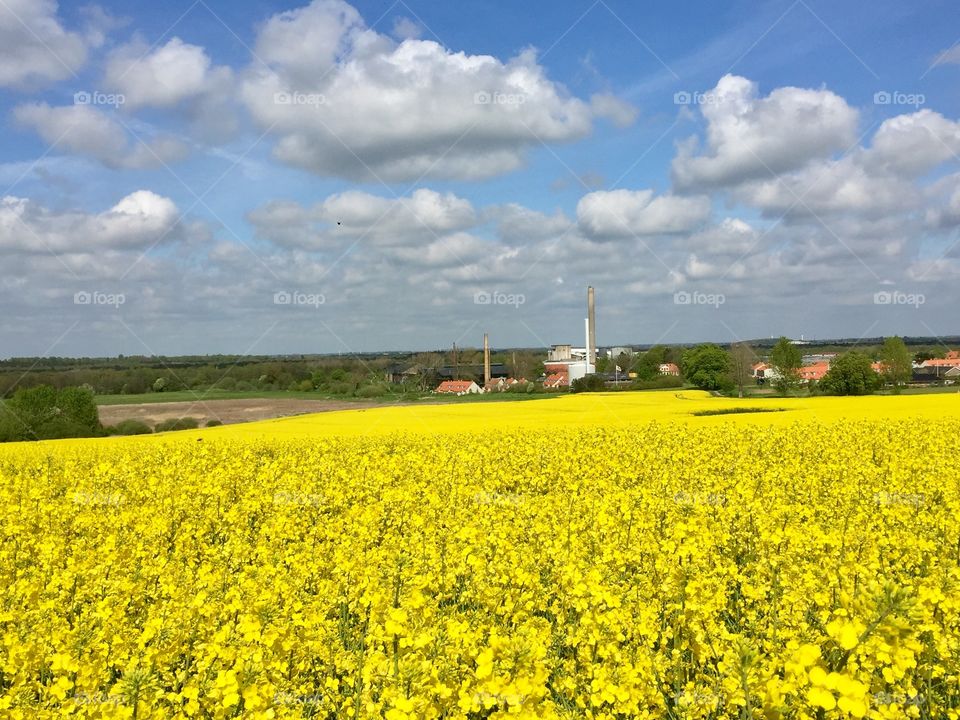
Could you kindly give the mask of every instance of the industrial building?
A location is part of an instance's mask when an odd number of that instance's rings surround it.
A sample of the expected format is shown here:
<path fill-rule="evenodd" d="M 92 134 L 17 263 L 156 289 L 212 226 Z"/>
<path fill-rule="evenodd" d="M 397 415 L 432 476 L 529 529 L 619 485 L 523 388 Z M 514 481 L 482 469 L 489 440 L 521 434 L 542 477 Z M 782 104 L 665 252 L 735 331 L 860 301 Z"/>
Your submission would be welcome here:
<path fill-rule="evenodd" d="M 595 319 L 595 295 L 593 286 L 587 288 L 587 317 L 585 321 L 585 346 L 581 349 L 565 344 L 553 346 L 548 354 L 548 358 L 544 365 L 547 380 L 544 385 L 549 389 L 568 387 L 573 381 L 595 372 L 597 355 Z"/>

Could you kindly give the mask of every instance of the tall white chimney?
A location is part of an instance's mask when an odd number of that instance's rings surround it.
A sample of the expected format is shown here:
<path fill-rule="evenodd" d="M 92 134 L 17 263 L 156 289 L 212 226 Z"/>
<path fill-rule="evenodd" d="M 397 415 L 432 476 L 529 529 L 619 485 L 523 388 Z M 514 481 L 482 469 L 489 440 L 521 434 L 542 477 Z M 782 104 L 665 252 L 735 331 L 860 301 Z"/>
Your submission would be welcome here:
<path fill-rule="evenodd" d="M 595 301 L 594 288 L 588 285 L 587 293 L 588 315 L 588 333 L 587 354 L 588 365 L 595 365 L 597 348 L 596 345 L 596 334 Z"/>

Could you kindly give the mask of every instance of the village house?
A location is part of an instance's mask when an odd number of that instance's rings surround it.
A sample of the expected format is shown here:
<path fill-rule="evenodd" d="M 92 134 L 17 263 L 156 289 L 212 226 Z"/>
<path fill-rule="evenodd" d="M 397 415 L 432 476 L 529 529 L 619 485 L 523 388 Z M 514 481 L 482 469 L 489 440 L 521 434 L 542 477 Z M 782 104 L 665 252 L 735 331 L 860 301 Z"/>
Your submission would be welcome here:
<path fill-rule="evenodd" d="M 475 381 L 461 380 L 445 380 L 437 387 L 436 392 L 443 394 L 455 394 L 459 396 L 467 394 L 476 394 L 482 392 L 480 387 Z"/>

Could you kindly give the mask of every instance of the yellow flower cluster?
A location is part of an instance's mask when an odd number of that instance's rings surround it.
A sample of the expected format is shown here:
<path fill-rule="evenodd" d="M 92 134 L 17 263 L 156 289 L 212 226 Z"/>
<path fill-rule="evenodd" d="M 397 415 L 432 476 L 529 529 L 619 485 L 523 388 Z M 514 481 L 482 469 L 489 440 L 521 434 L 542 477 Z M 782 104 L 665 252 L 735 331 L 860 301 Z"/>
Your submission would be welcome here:
<path fill-rule="evenodd" d="M 550 429 L 447 435 L 399 433 L 376 437 L 256 438 L 211 434 L 132 441 L 41 443 L 0 449 L 0 717 L 179 718 L 600 718 L 959 718 L 960 680 L 960 421 L 918 419 L 755 426 L 710 418 L 710 424 L 649 423 L 589 429 Z"/>

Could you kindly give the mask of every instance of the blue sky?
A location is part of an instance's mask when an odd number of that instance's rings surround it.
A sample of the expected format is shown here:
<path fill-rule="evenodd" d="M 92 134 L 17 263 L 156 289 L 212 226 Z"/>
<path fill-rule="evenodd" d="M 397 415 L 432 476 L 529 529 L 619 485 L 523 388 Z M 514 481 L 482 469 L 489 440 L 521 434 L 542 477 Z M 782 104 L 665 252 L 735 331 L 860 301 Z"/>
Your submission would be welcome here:
<path fill-rule="evenodd" d="M 0 0 L 0 197 L 0 252 L 8 269 L 1 287 L 0 355 L 245 352 L 340 352 L 475 345 L 487 330 L 496 346 L 540 346 L 579 339 L 586 284 L 598 288 L 600 344 L 737 340 L 779 334 L 811 337 L 955 334 L 960 202 L 958 99 L 960 12 L 952 3 L 836 2 L 633 3 L 377 2 L 105 2 L 95 5 L 47 0 Z"/>

